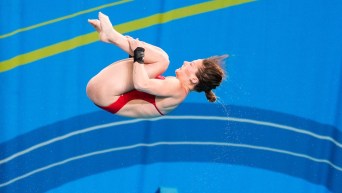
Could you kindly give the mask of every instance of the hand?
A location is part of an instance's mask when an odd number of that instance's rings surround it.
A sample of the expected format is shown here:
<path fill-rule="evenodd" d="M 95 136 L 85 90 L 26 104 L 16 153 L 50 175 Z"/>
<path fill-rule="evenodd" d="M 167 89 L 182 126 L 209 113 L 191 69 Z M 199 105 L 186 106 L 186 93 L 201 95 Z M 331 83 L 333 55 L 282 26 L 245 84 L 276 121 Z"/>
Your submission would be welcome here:
<path fill-rule="evenodd" d="M 136 39 L 131 38 L 133 37 L 127 36 L 125 37 L 127 38 L 130 48 L 133 53 L 134 51 L 137 47 L 143 47 L 143 43 L 141 41 L 140 42 L 138 38 Z"/>
<path fill-rule="evenodd" d="M 144 59 L 144 54 L 145 48 L 144 50 L 142 42 L 137 39 L 133 39 L 132 37 L 128 36 L 126 36 L 130 46 L 130 48 L 134 53 L 134 62 L 137 62 L 143 64 L 144 62 L 143 57 Z"/>

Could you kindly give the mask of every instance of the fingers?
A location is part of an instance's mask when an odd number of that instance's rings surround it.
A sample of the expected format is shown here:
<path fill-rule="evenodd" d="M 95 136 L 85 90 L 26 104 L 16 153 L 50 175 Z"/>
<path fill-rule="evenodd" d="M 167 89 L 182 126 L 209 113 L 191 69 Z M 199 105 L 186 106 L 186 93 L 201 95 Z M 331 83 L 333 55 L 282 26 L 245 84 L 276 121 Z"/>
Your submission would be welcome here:
<path fill-rule="evenodd" d="M 131 50 L 132 51 L 134 51 L 135 48 L 132 41 L 133 38 L 129 36 L 126 35 L 125 37 L 127 38 L 128 43 Z"/>
<path fill-rule="evenodd" d="M 126 38 L 131 39 L 132 37 L 128 35 L 125 35 Z"/>
<path fill-rule="evenodd" d="M 131 45 L 137 45 L 138 44 L 138 40 L 137 42 L 138 39 L 133 39 L 132 37 L 128 36 L 126 36 L 128 40 Z"/>
<path fill-rule="evenodd" d="M 127 38 L 131 51 L 133 51 L 138 47 L 143 47 L 141 41 L 140 42 L 138 38 L 136 39 L 135 39 L 131 37 L 126 35 L 125 37 Z"/>
<path fill-rule="evenodd" d="M 134 43 L 135 47 L 142 47 L 142 45 L 138 38 L 136 39 L 132 39 L 132 40 Z"/>
<path fill-rule="evenodd" d="M 128 40 L 129 43 L 132 50 L 133 50 L 137 47 L 138 47 L 136 40 L 131 37 L 129 37 Z"/>
<path fill-rule="evenodd" d="M 141 42 L 138 38 L 134 41 L 136 41 L 138 47 L 143 47 Z"/>

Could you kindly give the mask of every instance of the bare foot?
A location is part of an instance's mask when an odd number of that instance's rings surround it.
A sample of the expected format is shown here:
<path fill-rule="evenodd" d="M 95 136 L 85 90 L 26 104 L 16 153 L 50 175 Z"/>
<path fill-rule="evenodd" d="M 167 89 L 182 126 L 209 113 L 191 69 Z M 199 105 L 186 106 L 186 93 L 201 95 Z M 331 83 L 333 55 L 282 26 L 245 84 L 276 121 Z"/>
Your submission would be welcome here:
<path fill-rule="evenodd" d="M 100 33 L 101 32 L 101 28 L 100 21 L 97 19 L 88 19 L 88 21 L 96 30 L 96 31 Z"/>
<path fill-rule="evenodd" d="M 116 40 L 117 35 L 121 35 L 116 31 L 115 31 L 109 19 L 109 17 L 100 12 L 99 11 L 99 16 L 98 14 L 99 19 L 89 19 L 88 21 L 96 30 L 99 34 L 99 38 L 102 42 L 111 43 L 115 43 L 115 38 Z"/>

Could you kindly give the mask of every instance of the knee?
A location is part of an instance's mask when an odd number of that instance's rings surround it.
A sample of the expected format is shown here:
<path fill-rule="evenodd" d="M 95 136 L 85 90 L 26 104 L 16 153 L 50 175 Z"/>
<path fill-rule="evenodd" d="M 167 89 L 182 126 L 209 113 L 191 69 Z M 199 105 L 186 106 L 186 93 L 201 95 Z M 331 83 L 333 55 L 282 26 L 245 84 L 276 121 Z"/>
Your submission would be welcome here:
<path fill-rule="evenodd" d="M 162 62 L 163 71 L 166 71 L 167 70 L 170 63 L 168 56 L 167 58 L 166 56 Z"/>
<path fill-rule="evenodd" d="M 92 78 L 88 83 L 86 87 L 86 93 L 89 99 L 90 98 L 92 101 L 95 97 L 96 91 L 96 85 L 94 80 Z"/>
<path fill-rule="evenodd" d="M 165 52 L 163 52 L 163 61 L 162 59 L 163 66 L 165 69 L 165 71 L 168 67 L 170 63 L 169 57 L 167 53 Z"/>
<path fill-rule="evenodd" d="M 104 97 L 104 95 L 102 87 L 99 83 L 98 85 L 96 81 L 97 80 L 91 79 L 88 83 L 86 87 L 86 93 L 89 99 L 91 100 L 96 104 L 101 104 Z"/>

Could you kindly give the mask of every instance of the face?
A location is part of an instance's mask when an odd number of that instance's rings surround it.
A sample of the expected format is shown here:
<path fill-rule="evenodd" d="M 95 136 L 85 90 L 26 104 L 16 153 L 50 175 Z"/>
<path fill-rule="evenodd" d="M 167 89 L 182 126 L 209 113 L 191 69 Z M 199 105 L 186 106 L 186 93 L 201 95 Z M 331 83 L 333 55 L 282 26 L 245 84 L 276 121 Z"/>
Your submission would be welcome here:
<path fill-rule="evenodd" d="M 200 59 L 189 62 L 188 61 L 184 61 L 183 65 L 178 69 L 176 71 L 177 78 L 178 78 L 182 81 L 190 81 L 190 83 L 195 84 L 197 84 L 198 80 L 196 74 L 199 68 L 201 68 L 203 64 L 202 65 L 203 60 Z"/>

